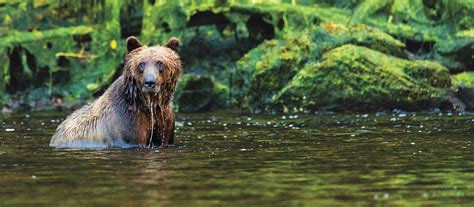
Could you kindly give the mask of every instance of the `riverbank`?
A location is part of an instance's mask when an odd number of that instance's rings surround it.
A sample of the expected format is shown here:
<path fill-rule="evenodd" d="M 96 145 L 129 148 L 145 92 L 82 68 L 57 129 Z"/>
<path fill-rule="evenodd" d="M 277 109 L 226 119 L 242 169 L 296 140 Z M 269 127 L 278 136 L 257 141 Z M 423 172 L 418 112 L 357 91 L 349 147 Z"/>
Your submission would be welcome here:
<path fill-rule="evenodd" d="M 409 3 L 402 1 L 367 1 L 294 5 L 284 3 L 272 4 L 252 4 L 244 1 L 195 4 L 190 1 L 163 4 L 146 1 L 108 1 L 94 6 L 77 3 L 71 4 L 43 2 L 14 2 L 0 5 L 0 14 L 4 22 L 0 29 L 0 57 L 3 73 L 0 79 L 1 101 L 5 110 L 75 109 L 99 96 L 115 78 L 120 75 L 122 58 L 125 52 L 123 40 L 130 35 L 138 36 L 145 44 L 162 44 L 171 36 L 178 36 L 183 44 L 180 53 L 184 62 L 185 74 L 181 79 L 175 97 L 175 108 L 181 112 L 196 112 L 223 109 L 235 109 L 256 113 L 312 113 L 316 111 L 389 111 L 396 109 L 410 111 L 439 109 L 449 111 L 474 110 L 474 76 L 473 57 L 474 29 L 473 6 L 465 1 L 434 1 L 430 3 L 420 0 Z"/>

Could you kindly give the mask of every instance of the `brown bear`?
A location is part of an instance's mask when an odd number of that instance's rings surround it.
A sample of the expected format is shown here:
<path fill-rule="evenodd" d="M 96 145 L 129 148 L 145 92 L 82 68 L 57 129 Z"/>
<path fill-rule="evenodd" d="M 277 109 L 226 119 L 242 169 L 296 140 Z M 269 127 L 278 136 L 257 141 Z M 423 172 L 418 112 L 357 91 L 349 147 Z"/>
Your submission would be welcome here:
<path fill-rule="evenodd" d="M 59 125 L 50 142 L 50 146 L 59 147 L 88 148 L 122 147 L 137 146 L 143 147 L 164 146 L 173 144 L 175 121 L 172 105 L 172 101 L 177 82 L 182 70 L 181 60 L 177 52 L 180 41 L 176 38 L 171 38 L 165 46 L 144 46 L 134 37 L 129 37 L 126 41 L 128 52 L 125 57 L 122 75 L 112 83 L 105 93 L 92 103 L 81 108 L 70 115 Z"/>

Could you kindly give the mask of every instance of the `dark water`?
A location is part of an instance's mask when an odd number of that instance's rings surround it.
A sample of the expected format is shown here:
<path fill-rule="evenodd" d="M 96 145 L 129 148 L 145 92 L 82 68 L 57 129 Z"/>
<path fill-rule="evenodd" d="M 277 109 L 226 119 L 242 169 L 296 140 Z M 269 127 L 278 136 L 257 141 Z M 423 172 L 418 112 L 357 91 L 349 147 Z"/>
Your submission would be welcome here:
<path fill-rule="evenodd" d="M 38 204 L 82 205 L 87 204 L 129 206 L 158 205 L 165 206 L 245 206 L 251 205 L 302 206 L 327 205 L 452 205 L 471 206 L 474 202 L 474 115 L 438 114 L 375 114 L 280 116 L 256 116 L 248 117 L 230 113 L 183 115 L 178 116 L 177 147 L 163 149 L 120 149 L 98 150 L 55 149 L 48 146 L 50 138 L 64 114 L 38 114 L 4 116 L 0 118 L 0 206 Z"/>

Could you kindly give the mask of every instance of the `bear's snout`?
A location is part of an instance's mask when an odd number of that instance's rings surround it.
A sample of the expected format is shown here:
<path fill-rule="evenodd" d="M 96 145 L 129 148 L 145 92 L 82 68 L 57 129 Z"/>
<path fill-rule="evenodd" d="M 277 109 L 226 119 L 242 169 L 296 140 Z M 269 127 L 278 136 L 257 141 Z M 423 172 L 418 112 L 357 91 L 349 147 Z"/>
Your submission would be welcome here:
<path fill-rule="evenodd" d="M 144 85 L 145 87 L 154 88 L 156 84 L 156 78 L 152 75 L 150 74 L 146 76 L 144 81 Z"/>
<path fill-rule="evenodd" d="M 143 91 L 146 93 L 155 93 L 159 92 L 158 80 L 154 74 L 147 74 L 144 78 L 144 82 Z"/>

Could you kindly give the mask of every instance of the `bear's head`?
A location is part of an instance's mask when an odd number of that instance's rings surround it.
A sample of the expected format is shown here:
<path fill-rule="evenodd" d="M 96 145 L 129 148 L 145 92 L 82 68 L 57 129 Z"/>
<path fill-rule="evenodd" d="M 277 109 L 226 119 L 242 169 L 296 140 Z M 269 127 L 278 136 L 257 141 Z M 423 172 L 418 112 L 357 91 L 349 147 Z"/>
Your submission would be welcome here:
<path fill-rule="evenodd" d="M 146 99 L 150 97 L 159 97 L 160 102 L 169 102 L 173 94 L 176 87 L 176 84 L 182 69 L 180 57 L 177 52 L 179 45 L 179 40 L 173 37 L 163 46 L 145 46 L 141 44 L 137 38 L 132 36 L 132 37 L 127 38 L 126 43 L 128 52 L 125 59 L 124 75 L 126 79 L 126 92 L 132 99 L 136 99 L 140 96 Z"/>

